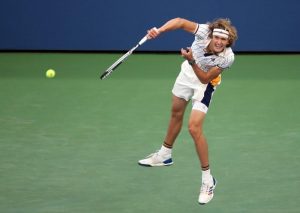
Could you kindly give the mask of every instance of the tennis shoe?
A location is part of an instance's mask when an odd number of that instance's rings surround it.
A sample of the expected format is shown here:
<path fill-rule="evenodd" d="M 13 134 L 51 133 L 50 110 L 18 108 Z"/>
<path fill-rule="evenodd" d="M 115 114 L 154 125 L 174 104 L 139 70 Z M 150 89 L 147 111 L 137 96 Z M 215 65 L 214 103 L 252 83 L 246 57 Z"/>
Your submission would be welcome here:
<path fill-rule="evenodd" d="M 216 186 L 217 182 L 215 178 L 213 178 L 213 183 L 209 184 L 205 183 L 202 183 L 200 190 L 200 192 L 198 200 L 199 204 L 202 205 L 206 204 L 211 201 L 214 195 L 214 190 Z"/>
<path fill-rule="evenodd" d="M 154 167 L 155 166 L 169 166 L 173 164 L 172 157 L 171 159 L 171 154 L 166 154 L 164 155 L 159 153 L 159 151 L 156 152 L 151 154 L 144 159 L 138 161 L 138 164 L 142 166 Z"/>

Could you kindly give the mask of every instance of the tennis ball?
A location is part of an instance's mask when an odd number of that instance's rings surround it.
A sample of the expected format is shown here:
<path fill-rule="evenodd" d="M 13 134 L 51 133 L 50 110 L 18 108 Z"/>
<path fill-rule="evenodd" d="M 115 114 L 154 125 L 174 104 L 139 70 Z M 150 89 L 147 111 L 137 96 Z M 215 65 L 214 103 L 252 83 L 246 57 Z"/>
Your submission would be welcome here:
<path fill-rule="evenodd" d="M 49 78 L 54 78 L 56 73 L 55 74 L 55 70 L 51 69 L 48 69 L 46 72 L 46 77 Z"/>

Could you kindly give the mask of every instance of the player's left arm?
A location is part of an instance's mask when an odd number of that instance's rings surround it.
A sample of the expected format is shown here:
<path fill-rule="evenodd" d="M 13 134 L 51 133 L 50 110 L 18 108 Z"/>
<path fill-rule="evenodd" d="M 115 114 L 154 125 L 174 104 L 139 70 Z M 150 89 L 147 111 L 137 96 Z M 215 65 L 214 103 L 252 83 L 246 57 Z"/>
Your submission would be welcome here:
<path fill-rule="evenodd" d="M 224 70 L 217 66 L 213 67 L 207 72 L 204 72 L 196 63 L 192 65 L 191 65 L 196 75 L 201 82 L 201 83 L 206 84 L 207 84 L 212 81 L 212 80 L 216 78 L 222 73 L 222 71 Z"/>
<path fill-rule="evenodd" d="M 207 72 L 203 71 L 195 62 L 191 64 L 191 65 L 196 75 L 201 82 L 201 83 L 206 84 L 210 82 L 221 74 L 223 70 L 222 68 L 217 66 L 213 67 Z M 190 48 L 186 49 L 181 49 L 181 53 L 184 58 L 191 62 L 192 61 L 194 61 L 192 54 L 192 52 Z"/>

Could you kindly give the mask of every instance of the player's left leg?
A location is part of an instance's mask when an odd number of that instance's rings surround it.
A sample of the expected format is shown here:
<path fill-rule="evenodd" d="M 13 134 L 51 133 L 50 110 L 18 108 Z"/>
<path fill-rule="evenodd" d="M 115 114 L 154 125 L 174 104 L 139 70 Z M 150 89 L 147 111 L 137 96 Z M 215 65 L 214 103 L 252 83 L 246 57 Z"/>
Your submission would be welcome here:
<path fill-rule="evenodd" d="M 208 152 L 208 145 L 205 137 L 203 131 L 203 125 L 205 118 L 205 113 L 201 111 L 192 109 L 194 110 L 191 111 L 189 122 L 189 131 L 195 143 L 196 150 L 201 164 L 201 167 L 204 168 L 208 166 L 209 165 Z"/>
<path fill-rule="evenodd" d="M 198 202 L 201 204 L 205 204 L 209 202 L 213 197 L 214 194 L 213 191 L 216 185 L 216 181 L 210 173 L 209 163 L 208 146 L 206 139 L 203 132 L 203 125 L 205 118 L 206 113 L 201 111 L 197 109 L 193 109 L 190 116 L 189 123 L 189 131 L 194 141 L 196 150 L 199 158 L 202 170 L 202 185 L 201 185 L 199 197 Z"/>

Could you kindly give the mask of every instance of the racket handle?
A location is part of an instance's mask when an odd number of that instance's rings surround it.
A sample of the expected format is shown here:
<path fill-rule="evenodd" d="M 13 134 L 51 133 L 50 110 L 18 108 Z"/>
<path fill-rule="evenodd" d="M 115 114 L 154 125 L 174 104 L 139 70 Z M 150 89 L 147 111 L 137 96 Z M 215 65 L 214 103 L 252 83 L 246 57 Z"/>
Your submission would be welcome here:
<path fill-rule="evenodd" d="M 138 44 L 141 45 L 147 41 L 148 39 L 147 35 L 145 36 L 140 40 Z"/>
<path fill-rule="evenodd" d="M 147 35 L 145 36 L 140 40 L 138 44 L 141 45 L 147 41 L 148 40 L 148 36 Z M 153 29 L 157 32 L 158 32 L 158 30 L 155 26 Z"/>

